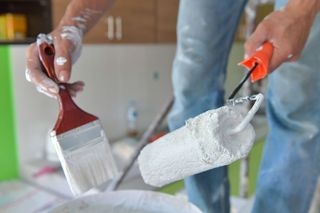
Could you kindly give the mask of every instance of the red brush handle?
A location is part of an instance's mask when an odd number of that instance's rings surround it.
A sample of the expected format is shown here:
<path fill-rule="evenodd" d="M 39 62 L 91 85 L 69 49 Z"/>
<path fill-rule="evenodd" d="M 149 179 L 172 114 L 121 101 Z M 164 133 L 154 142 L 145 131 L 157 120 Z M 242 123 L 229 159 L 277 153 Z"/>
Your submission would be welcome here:
<path fill-rule="evenodd" d="M 74 102 L 68 90 L 68 84 L 59 82 L 58 78 L 56 76 L 54 68 L 54 64 L 55 50 L 53 45 L 46 42 L 42 41 L 38 46 L 39 57 L 44 69 L 43 70 L 49 78 L 56 82 L 59 86 L 59 91 L 58 95 L 60 108 L 59 116 L 57 121 L 53 130 L 55 131 L 57 135 L 58 135 L 98 119 L 97 117 L 87 113 L 80 109 Z"/>

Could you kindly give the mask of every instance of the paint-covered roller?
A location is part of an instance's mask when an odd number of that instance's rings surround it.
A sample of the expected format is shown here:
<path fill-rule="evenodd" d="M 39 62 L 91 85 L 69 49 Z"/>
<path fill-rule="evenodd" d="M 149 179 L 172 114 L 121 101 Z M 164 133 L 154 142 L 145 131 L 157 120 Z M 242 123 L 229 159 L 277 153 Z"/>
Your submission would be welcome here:
<path fill-rule="evenodd" d="M 188 176 L 203 172 L 214 168 L 230 164 L 239 159 L 246 157 L 250 151 L 254 143 L 255 137 L 255 132 L 250 122 L 262 103 L 264 96 L 261 94 L 243 98 L 233 99 L 238 92 L 247 80 L 251 77 L 252 82 L 262 79 L 267 76 L 269 68 L 269 63 L 271 59 L 273 51 L 273 45 L 269 42 L 265 42 L 262 46 L 256 53 L 240 63 L 249 70 L 244 77 L 231 93 L 227 105 L 217 109 L 208 111 L 201 114 L 194 118 L 188 120 L 184 126 L 164 136 L 153 143 L 147 146 L 142 150 L 138 159 L 139 163 L 139 167 L 144 181 L 148 184 L 159 187 L 184 178 Z M 246 116 L 244 113 L 247 105 L 241 105 L 246 100 L 255 101 L 255 103 Z"/>
<path fill-rule="evenodd" d="M 188 176 L 203 172 L 211 169 L 229 164 L 239 159 L 246 157 L 254 144 L 255 138 L 255 132 L 250 122 L 260 106 L 264 98 L 262 94 L 258 94 L 253 96 L 229 100 L 227 105 L 217 109 L 205 112 L 194 118 L 188 120 L 184 126 L 162 137 L 156 141 L 148 145 L 142 150 L 138 159 L 140 170 L 145 183 L 159 187 L 182 179 Z M 255 103 L 249 112 L 245 115 L 245 107 L 242 103 L 246 101 L 255 101 Z"/>

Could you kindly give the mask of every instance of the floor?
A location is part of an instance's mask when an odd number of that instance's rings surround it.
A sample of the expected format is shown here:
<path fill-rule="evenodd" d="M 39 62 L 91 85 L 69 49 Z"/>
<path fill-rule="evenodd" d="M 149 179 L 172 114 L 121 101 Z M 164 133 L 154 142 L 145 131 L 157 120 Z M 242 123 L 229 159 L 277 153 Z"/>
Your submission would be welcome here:
<path fill-rule="evenodd" d="M 7 182 L 0 182 L 0 212 L 13 212 L 15 213 L 24 212 L 23 210 L 28 209 L 32 212 L 48 209 L 72 199 L 72 195 L 63 176 L 62 172 L 47 175 L 40 177 L 36 180 L 32 177 L 33 175 L 41 165 L 37 162 L 30 162 L 30 166 L 25 169 L 24 180 L 18 180 Z M 126 189 L 153 190 L 179 196 L 184 196 L 186 200 L 187 198 L 184 191 L 183 181 L 168 185 L 160 189 L 156 189 L 145 184 L 139 174 L 136 163 L 132 170 L 121 186 L 119 190 Z M 231 192 L 232 196 L 231 200 L 232 208 L 232 213 L 243 213 L 250 212 L 254 198 L 248 199 L 243 199 L 239 198 L 239 176 L 240 162 L 238 161 L 229 166 L 229 177 L 231 185 Z M 262 153 L 266 129 L 264 127 L 260 130 L 256 127 L 258 137 L 263 139 L 258 140 L 255 145 L 249 156 L 250 167 L 249 178 L 249 186 L 248 190 L 250 196 L 254 195 L 256 181 Z M 123 149 L 130 153 L 128 146 Z M 258 121 L 256 121 L 255 127 L 260 126 Z M 264 120 L 261 126 L 265 126 Z"/>
<path fill-rule="evenodd" d="M 54 207 L 68 201 L 68 199 L 52 193 L 48 191 L 33 185 L 27 182 L 19 180 L 13 180 L 15 181 L 2 182 L 0 185 L 0 212 L 12 213 L 16 213 L 25 212 L 27 208 L 28 212 L 45 212 Z M 231 197 L 231 213 L 249 213 L 251 209 L 253 202 L 253 198 L 249 199 L 244 199 L 236 197 Z M 182 190 L 175 195 L 179 197 L 188 200 L 184 190 Z"/>

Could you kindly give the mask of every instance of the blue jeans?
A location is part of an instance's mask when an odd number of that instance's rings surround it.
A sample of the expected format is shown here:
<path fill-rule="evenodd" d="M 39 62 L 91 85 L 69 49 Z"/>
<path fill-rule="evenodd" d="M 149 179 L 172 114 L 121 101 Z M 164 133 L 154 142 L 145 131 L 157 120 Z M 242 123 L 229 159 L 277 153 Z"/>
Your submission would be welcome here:
<path fill-rule="evenodd" d="M 256 193 L 256 199 L 253 212 L 307 212 L 320 170 L 320 146 L 319 139 L 320 116 L 316 114 L 320 107 L 320 74 L 317 69 L 320 65 L 320 17 L 315 22 L 307 44 L 299 61 L 292 63 L 285 63 L 269 76 L 268 96 L 266 100 L 270 130 L 265 147 Z M 247 0 L 180 0 L 180 5 L 178 21 L 178 37 L 177 50 L 173 66 L 173 82 L 175 102 L 169 117 L 169 126 L 171 130 L 181 127 L 188 118 L 193 117 L 209 109 L 220 107 L 224 102 L 224 93 L 223 86 L 225 79 L 227 62 L 239 18 Z M 229 200 L 229 186 L 226 167 L 221 167 L 188 178 L 184 181 L 190 201 L 199 207 L 204 212 L 216 212 L 221 213 L 230 211 Z M 287 2 L 283 0 L 278 0 L 276 7 L 282 7 Z"/>

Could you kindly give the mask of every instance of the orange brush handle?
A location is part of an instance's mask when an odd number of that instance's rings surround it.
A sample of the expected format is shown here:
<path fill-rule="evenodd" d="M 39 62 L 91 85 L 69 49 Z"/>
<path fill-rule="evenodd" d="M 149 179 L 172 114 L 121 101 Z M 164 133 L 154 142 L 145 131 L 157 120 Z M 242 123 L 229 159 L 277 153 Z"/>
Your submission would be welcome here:
<path fill-rule="evenodd" d="M 252 72 L 251 77 L 252 82 L 262 79 L 268 75 L 269 65 L 270 61 L 272 57 L 274 47 L 273 46 L 270 42 L 265 42 L 262 46 L 261 50 L 258 51 L 252 56 L 239 63 L 239 65 L 241 65 L 245 67 L 249 70 L 257 63 L 258 64 L 254 71 Z"/>
<path fill-rule="evenodd" d="M 53 130 L 57 133 L 55 134 L 58 135 L 93 121 L 97 120 L 98 118 L 81 110 L 73 101 L 67 88 L 69 84 L 59 82 L 58 78 L 56 76 L 54 68 L 54 64 L 55 50 L 53 45 L 46 42 L 42 42 L 38 47 L 39 57 L 44 69 L 43 70 L 49 78 L 56 82 L 59 86 L 59 92 L 58 94 L 60 110 L 59 114 L 58 119 Z"/>

